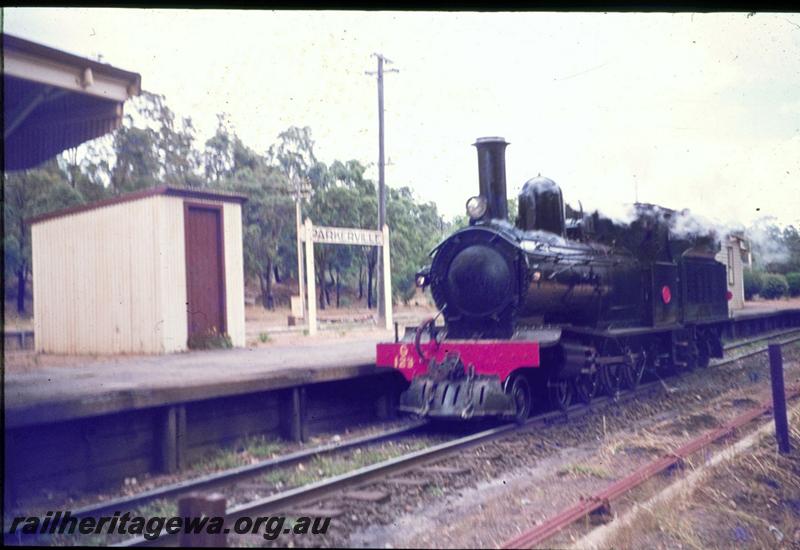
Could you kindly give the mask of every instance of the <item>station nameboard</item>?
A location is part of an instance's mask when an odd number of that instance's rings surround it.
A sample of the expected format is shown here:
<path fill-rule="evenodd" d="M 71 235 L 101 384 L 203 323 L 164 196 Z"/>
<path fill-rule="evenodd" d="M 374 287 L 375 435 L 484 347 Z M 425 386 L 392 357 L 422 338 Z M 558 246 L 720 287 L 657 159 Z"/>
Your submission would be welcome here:
<path fill-rule="evenodd" d="M 314 226 L 310 219 L 306 218 L 298 233 L 305 244 L 305 275 L 309 299 L 306 301 L 308 309 L 308 334 L 312 336 L 317 333 L 316 294 L 316 284 L 314 252 L 314 243 L 371 246 L 380 246 L 383 260 L 383 283 L 384 317 L 386 330 L 392 330 L 392 296 L 390 258 L 390 237 L 388 225 L 383 225 L 382 230 L 368 230 L 364 229 Z"/>
<path fill-rule="evenodd" d="M 318 226 L 311 226 L 312 242 L 319 243 L 373 246 L 383 246 L 383 236 L 381 231 L 350 228 L 345 228 Z"/>

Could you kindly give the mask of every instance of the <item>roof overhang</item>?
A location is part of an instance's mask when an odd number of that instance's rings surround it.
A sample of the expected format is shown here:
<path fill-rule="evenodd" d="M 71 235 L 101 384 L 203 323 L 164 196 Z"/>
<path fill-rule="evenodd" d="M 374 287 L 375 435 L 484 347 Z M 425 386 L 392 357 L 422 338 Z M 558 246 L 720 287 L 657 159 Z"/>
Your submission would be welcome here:
<path fill-rule="evenodd" d="M 4 170 L 19 170 L 33 167 L 65 150 L 113 131 L 121 125 L 124 101 L 141 91 L 141 75 L 12 36 L 3 33 Z"/>

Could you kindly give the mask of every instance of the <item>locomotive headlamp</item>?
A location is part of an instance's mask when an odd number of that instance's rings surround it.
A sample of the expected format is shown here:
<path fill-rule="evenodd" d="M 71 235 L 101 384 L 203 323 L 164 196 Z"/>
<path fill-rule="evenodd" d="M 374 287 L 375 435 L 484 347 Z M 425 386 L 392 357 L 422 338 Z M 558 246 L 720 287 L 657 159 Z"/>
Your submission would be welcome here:
<path fill-rule="evenodd" d="M 468 217 L 472 220 L 480 219 L 486 213 L 488 204 L 486 198 L 482 196 L 473 196 L 466 202 L 466 209 Z"/>
<path fill-rule="evenodd" d="M 422 269 L 415 274 L 415 280 L 416 286 L 423 289 L 430 284 L 430 267 Z"/>

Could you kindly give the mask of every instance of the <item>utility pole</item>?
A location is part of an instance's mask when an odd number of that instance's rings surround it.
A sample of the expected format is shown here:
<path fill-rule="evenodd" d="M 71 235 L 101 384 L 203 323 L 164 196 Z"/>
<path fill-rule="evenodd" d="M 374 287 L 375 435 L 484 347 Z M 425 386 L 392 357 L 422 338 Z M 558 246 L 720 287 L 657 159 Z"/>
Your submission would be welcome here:
<path fill-rule="evenodd" d="M 384 110 L 383 81 L 384 73 L 389 72 L 400 72 L 396 69 L 392 69 L 384 70 L 384 65 L 392 64 L 392 61 L 384 57 L 382 54 L 374 53 L 373 56 L 377 58 L 377 72 L 365 71 L 369 75 L 377 75 L 378 101 L 379 127 L 379 164 L 378 213 L 378 230 L 383 230 L 383 227 L 386 223 L 386 200 L 385 177 L 384 132 Z M 386 312 L 383 296 L 383 262 L 382 255 L 378 253 L 377 274 L 377 298 L 380 317 L 384 317 Z"/>

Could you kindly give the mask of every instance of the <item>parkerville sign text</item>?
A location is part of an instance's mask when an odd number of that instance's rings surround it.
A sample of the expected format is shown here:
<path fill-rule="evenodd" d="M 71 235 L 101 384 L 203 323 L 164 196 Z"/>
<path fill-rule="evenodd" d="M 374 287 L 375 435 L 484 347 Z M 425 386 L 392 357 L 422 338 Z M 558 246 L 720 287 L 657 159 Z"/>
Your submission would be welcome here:
<path fill-rule="evenodd" d="M 383 242 L 382 231 L 351 228 L 344 228 L 317 226 L 313 226 L 312 231 L 312 241 L 316 243 L 323 243 L 353 245 L 376 246 L 382 246 Z"/>

